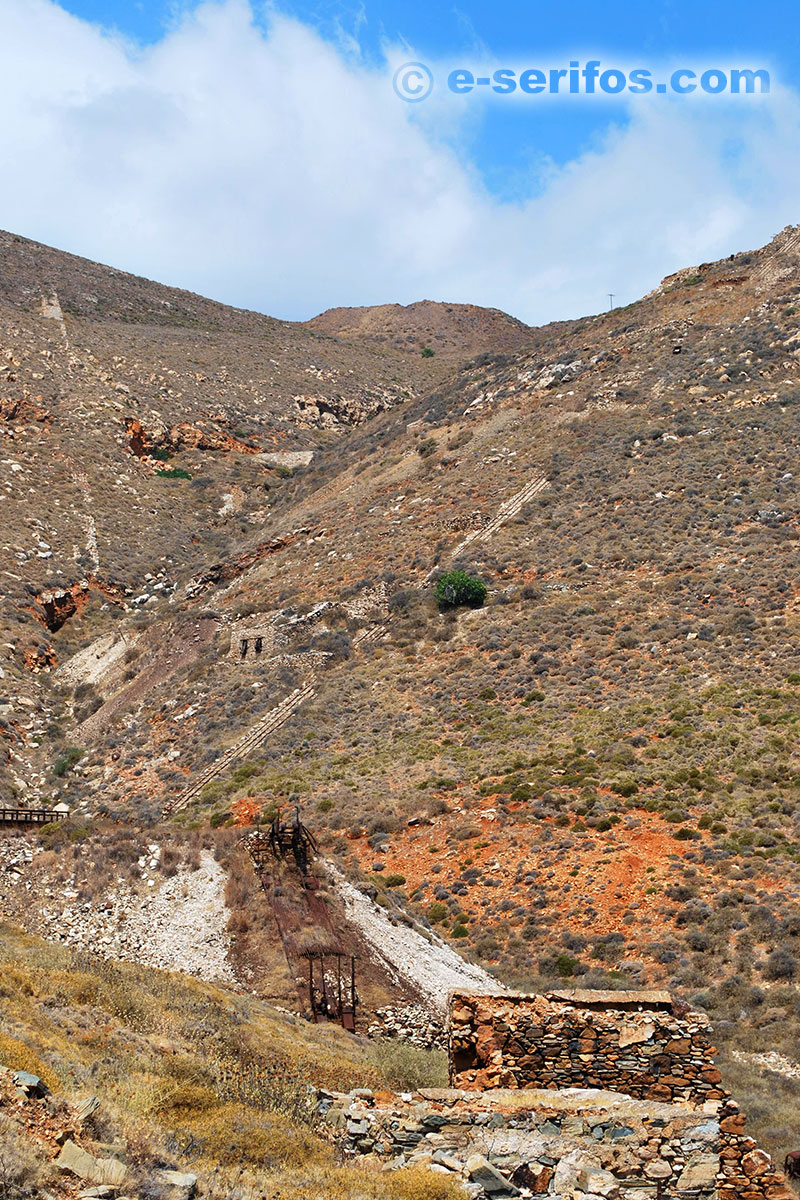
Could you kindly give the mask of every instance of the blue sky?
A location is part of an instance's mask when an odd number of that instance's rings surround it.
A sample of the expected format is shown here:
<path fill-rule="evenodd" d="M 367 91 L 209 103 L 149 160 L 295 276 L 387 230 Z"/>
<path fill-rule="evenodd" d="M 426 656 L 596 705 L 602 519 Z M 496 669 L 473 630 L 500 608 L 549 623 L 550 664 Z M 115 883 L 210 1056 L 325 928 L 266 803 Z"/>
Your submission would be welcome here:
<path fill-rule="evenodd" d="M 477 50 L 485 52 L 499 66 L 521 60 L 550 65 L 593 53 L 608 61 L 633 61 L 645 65 L 666 59 L 698 61 L 713 66 L 729 62 L 772 68 L 788 84 L 800 83 L 800 39 L 785 35 L 796 27 L 798 8 L 788 0 L 766 0 L 766 4 L 742 0 L 593 0 L 564 0 L 559 4 L 511 0 L 457 0 L 453 3 L 432 4 L 423 0 L 306 0 L 259 6 L 264 11 L 288 13 L 315 28 L 334 43 L 349 35 L 357 39 L 362 53 L 374 62 L 382 62 L 385 42 L 402 43 L 423 60 L 462 56 L 468 62 Z M 518 176 L 543 159 L 565 164 L 613 121 L 626 120 L 625 105 L 564 104 L 550 106 L 544 118 L 512 104 L 489 106 L 463 146 L 489 188 L 499 196 L 512 197 L 520 185 Z M 116 28 L 143 43 L 156 42 L 194 4 L 192 0 L 63 0 L 63 7 L 78 16 Z"/>
<path fill-rule="evenodd" d="M 561 5 L 478 0 L 436 5 L 420 0 L 288 0 L 272 5 L 243 0 L 0 0 L 0 32 L 6 55 L 0 86 L 0 226 L 114 265 L 279 316 L 301 319 L 332 305 L 447 298 L 499 306 L 533 322 L 597 311 L 612 290 L 622 303 L 635 299 L 674 269 L 763 243 L 785 224 L 800 220 L 800 44 L 794 34 L 796 6 L 785 1 L 697 0 L 566 0 Z M 595 56 L 608 66 L 767 67 L 773 76 L 772 94 L 759 98 L 514 98 L 452 96 L 443 84 L 451 66 L 559 66 Z M 390 89 L 393 68 L 411 57 L 431 64 L 438 86 L 425 104 L 405 105 Z"/>

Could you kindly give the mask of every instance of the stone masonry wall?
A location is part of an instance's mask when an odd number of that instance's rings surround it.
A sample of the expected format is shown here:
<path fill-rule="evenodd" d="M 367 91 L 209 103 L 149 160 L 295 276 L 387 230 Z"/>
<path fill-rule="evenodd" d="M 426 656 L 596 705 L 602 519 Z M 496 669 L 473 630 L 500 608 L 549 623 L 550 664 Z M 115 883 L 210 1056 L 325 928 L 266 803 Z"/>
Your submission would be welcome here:
<path fill-rule="evenodd" d="M 419 1093 L 400 1096 L 377 1095 L 360 1089 L 348 1096 L 321 1092 L 318 1113 L 346 1157 L 364 1155 L 391 1165 L 428 1165 L 432 1170 L 461 1177 L 472 1197 L 550 1196 L 555 1200 L 584 1196 L 612 1200 L 719 1200 L 720 1130 L 715 1105 L 668 1104 L 638 1100 L 607 1092 L 508 1091 L 468 1092 L 451 1089 L 422 1089 Z"/>
<path fill-rule="evenodd" d="M 716 1065 L 709 1021 L 701 1012 L 679 1017 L 667 1007 L 646 1009 L 585 1007 L 541 996 L 523 995 L 496 996 L 456 994 L 451 997 L 449 1028 L 450 1078 L 452 1086 L 463 1089 L 596 1087 L 656 1101 L 687 1100 L 697 1104 L 727 1098 Z"/>
<path fill-rule="evenodd" d="M 632 997 L 614 1007 L 613 997 L 603 993 L 605 1002 L 583 1003 L 553 996 L 515 995 L 477 995 L 456 993 L 451 996 L 448 1031 L 451 1086 L 467 1092 L 485 1093 L 488 1089 L 546 1089 L 555 1093 L 568 1088 L 601 1089 L 657 1104 L 687 1105 L 711 1118 L 717 1137 L 705 1146 L 705 1154 L 718 1153 L 714 1200 L 792 1200 L 794 1194 L 771 1159 L 744 1131 L 746 1119 L 723 1086 L 715 1064 L 710 1023 L 704 1013 L 677 1014 L 669 1003 L 637 1005 Z M 678 1196 L 683 1193 L 674 1173 L 676 1160 L 674 1147 L 662 1151 L 658 1160 L 671 1159 L 673 1172 L 662 1174 L 659 1195 Z M 698 1182 L 694 1169 L 683 1177 L 688 1193 Z M 656 1179 L 654 1162 L 644 1169 L 645 1178 Z"/>
<path fill-rule="evenodd" d="M 720 1168 L 718 1200 L 794 1200 L 795 1194 L 787 1185 L 784 1177 L 768 1154 L 757 1146 L 756 1142 L 744 1133 L 746 1118 L 734 1101 L 728 1099 L 720 1111 Z"/>

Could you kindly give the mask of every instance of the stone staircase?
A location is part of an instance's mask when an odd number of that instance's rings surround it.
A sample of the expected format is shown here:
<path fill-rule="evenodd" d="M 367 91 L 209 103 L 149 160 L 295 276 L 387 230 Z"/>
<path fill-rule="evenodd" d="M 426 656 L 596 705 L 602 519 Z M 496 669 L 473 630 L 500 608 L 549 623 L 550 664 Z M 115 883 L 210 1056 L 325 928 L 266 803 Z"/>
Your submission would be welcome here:
<path fill-rule="evenodd" d="M 193 783 L 175 798 L 164 805 L 164 814 L 169 815 L 182 809 L 200 794 L 204 786 L 218 776 L 236 761 L 262 744 L 269 735 L 284 725 L 298 708 L 317 693 L 314 679 L 295 689 L 260 721 L 246 732 L 241 739 L 227 750 L 199 775 Z"/>
<path fill-rule="evenodd" d="M 477 529 L 470 531 L 452 552 L 452 558 L 456 559 L 465 548 L 474 541 L 486 541 L 499 531 L 503 524 L 517 515 L 530 500 L 550 486 L 549 481 L 543 477 L 537 477 L 530 481 L 518 492 L 502 504 L 493 518 L 483 526 Z"/>
<path fill-rule="evenodd" d="M 256 749 L 274 732 L 283 726 L 302 705 L 316 694 L 316 676 L 312 674 L 305 684 L 292 692 L 199 775 L 184 791 L 164 805 L 163 814 L 167 816 L 179 811 L 196 799 L 204 787 L 238 760 Z M 518 514 L 527 502 L 551 485 L 545 477 L 537 476 L 501 505 L 492 519 L 480 529 L 472 531 L 453 551 L 452 558 L 457 557 L 472 541 L 485 541 L 491 537 L 509 520 Z M 378 643 L 388 633 L 389 623 L 384 622 L 361 630 L 353 637 L 353 648 Z"/>

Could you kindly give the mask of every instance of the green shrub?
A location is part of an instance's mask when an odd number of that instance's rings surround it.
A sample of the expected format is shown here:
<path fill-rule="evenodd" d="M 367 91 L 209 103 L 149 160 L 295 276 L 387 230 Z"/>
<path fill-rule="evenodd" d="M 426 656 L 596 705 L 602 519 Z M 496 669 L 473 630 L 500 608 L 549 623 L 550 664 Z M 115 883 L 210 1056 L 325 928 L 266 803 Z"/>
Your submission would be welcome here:
<path fill-rule="evenodd" d="M 639 789 L 635 780 L 631 775 L 626 775 L 611 781 L 610 785 L 610 789 L 617 794 L 623 797 L 629 797 L 637 793 Z"/>
<path fill-rule="evenodd" d="M 183 468 L 160 468 L 155 471 L 155 475 L 164 478 L 169 479 L 192 480 L 192 475 Z"/>
<path fill-rule="evenodd" d="M 406 881 L 406 877 L 404 875 L 397 873 L 391 873 L 384 877 L 383 881 L 387 887 L 398 887 L 404 885 Z"/>
<path fill-rule="evenodd" d="M 439 901 L 435 901 L 429 906 L 427 914 L 428 920 L 432 923 L 439 923 L 446 918 L 448 911 L 447 906 L 443 903 Z"/>
<path fill-rule="evenodd" d="M 485 601 L 488 590 L 485 584 L 479 579 L 463 571 L 456 570 L 444 574 L 438 581 L 435 588 L 435 596 L 440 609 L 444 609 L 462 606 L 467 606 L 475 608 L 481 607 Z"/>
<path fill-rule="evenodd" d="M 53 766 L 52 771 L 55 776 L 61 777 L 74 766 L 84 757 L 87 752 L 85 749 L 78 747 L 70 747 L 59 756 Z"/>
<path fill-rule="evenodd" d="M 429 358 L 434 356 L 435 352 L 431 347 L 426 346 L 421 349 L 421 357 L 425 358 Z"/>
<path fill-rule="evenodd" d="M 462 938 L 468 936 L 469 930 L 462 924 L 457 924 L 453 927 L 451 936 L 455 938 Z"/>
<path fill-rule="evenodd" d="M 209 821 L 211 828 L 218 828 L 228 820 L 231 816 L 230 811 L 216 811 L 211 814 Z"/>

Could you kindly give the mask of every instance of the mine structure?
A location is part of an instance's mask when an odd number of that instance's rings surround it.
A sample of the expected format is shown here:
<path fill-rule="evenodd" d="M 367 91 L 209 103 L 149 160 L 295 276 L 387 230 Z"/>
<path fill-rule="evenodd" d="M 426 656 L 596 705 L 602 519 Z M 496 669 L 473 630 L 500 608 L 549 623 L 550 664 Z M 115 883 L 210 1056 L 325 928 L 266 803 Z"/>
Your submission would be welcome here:
<path fill-rule="evenodd" d="M 301 1005 L 310 1020 L 317 1022 L 334 1021 L 350 1032 L 355 1032 L 358 997 L 356 986 L 356 956 L 343 946 L 334 928 L 320 882 L 310 866 L 318 848 L 313 834 L 302 821 L 296 805 L 292 820 L 284 821 L 278 813 L 267 831 L 256 829 L 245 840 L 255 873 L 268 900 L 277 926 L 291 975 L 296 985 Z"/>

